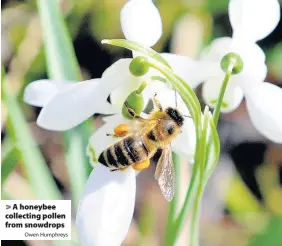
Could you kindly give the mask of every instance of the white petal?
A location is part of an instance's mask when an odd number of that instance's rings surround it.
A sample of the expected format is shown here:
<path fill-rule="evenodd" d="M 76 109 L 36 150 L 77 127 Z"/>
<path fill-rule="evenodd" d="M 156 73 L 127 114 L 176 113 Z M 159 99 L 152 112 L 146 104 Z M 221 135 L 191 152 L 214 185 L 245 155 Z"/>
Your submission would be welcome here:
<path fill-rule="evenodd" d="M 185 120 L 184 124 L 182 128 L 182 133 L 178 135 L 176 139 L 172 142 L 172 146 L 173 150 L 179 154 L 184 155 L 187 160 L 191 163 L 193 163 L 194 159 L 195 148 L 196 140 L 195 127 L 192 119 L 188 118 L 185 118 Z"/>
<path fill-rule="evenodd" d="M 122 76 L 122 78 L 128 76 L 129 72 L 129 67 L 130 63 L 132 60 L 132 58 L 127 58 L 123 59 L 120 59 L 107 68 L 102 75 L 102 78 L 105 79 L 112 80 L 116 78 L 119 78 L 119 76 Z"/>
<path fill-rule="evenodd" d="M 110 172 L 109 168 L 107 168 L 101 165 L 97 165 L 90 175 L 86 185 L 84 194 L 80 202 L 76 218 L 76 224 L 78 232 L 79 241 L 81 246 L 120 246 L 127 234 L 133 215 L 135 201 L 136 185 L 135 173 L 131 168 L 125 171 Z"/>
<path fill-rule="evenodd" d="M 212 41 L 210 45 L 204 49 L 201 53 L 201 60 L 214 61 L 221 61 L 224 55 L 225 55 L 230 52 L 235 52 L 239 53 L 244 63 L 246 59 L 250 59 L 262 62 L 266 61 L 265 60 L 265 55 L 263 51 L 258 45 L 254 43 L 249 43 L 245 44 L 244 43 L 245 47 L 238 47 L 236 44 L 236 40 L 232 39 L 229 37 L 221 37 L 223 38 L 218 38 Z"/>
<path fill-rule="evenodd" d="M 41 80 L 35 81 L 27 85 L 27 86 L 24 91 L 24 95 L 23 97 L 25 102 L 32 105 L 36 106 L 41 107 L 45 106 L 51 99 L 54 95 L 55 95 L 60 91 L 66 89 L 71 86 L 74 82 L 69 81 L 65 81 L 49 80 L 45 79 L 47 80 Z"/>
<path fill-rule="evenodd" d="M 263 81 L 266 75 L 267 71 L 265 63 L 265 55 L 263 51 L 257 44 L 253 43 L 244 43 L 244 45 L 240 45 L 237 41 L 239 40 L 234 40 L 228 37 L 219 38 L 214 40 L 207 48 L 205 48 L 201 54 L 201 60 L 218 62 L 218 65 L 225 54 L 230 52 L 234 52 L 239 54 L 243 62 L 243 68 L 242 72 L 238 75 L 236 77 L 240 76 L 244 74 L 245 75 L 251 76 L 254 80 Z"/>
<path fill-rule="evenodd" d="M 211 61 L 220 62 L 223 56 L 229 52 L 230 52 L 232 43 L 232 39 L 229 37 L 221 37 L 223 38 L 218 38 L 212 41 L 209 46 L 208 46 L 201 52 L 200 59 L 202 60 Z"/>
<path fill-rule="evenodd" d="M 162 55 L 168 62 L 171 66 L 175 73 L 177 74 L 184 80 L 193 88 L 197 87 L 200 83 L 212 76 L 215 76 L 218 72 L 220 68 L 219 64 L 216 61 L 216 63 L 208 61 L 196 61 L 188 57 L 177 55 L 176 54 L 162 53 Z"/>
<path fill-rule="evenodd" d="M 160 15 L 158 10 L 155 6 L 151 0 L 129 0 L 125 5 L 121 11 L 121 24 L 124 35 L 128 40 L 135 41 L 149 47 L 154 45 L 160 38 L 162 33 L 162 23 Z"/>
<path fill-rule="evenodd" d="M 103 80 L 107 81 L 107 83 L 114 83 L 112 82 L 119 84 L 119 87 L 112 91 L 111 94 L 110 99 L 111 97 L 111 103 L 120 109 L 121 109 L 126 99 L 132 91 L 136 90 L 143 81 L 146 81 L 146 75 L 141 77 L 137 77 L 131 74 L 130 69 L 129 71 L 129 66 L 132 59 L 120 59 L 111 66 L 106 70 L 105 71 L 102 76 Z"/>
<path fill-rule="evenodd" d="M 241 38 L 253 42 L 255 42 L 268 36 L 274 29 L 278 23 L 280 18 L 280 9 L 279 4 L 277 0 L 231 0 L 229 4 L 229 16 L 232 27 L 234 33 L 234 37 Z"/>
<path fill-rule="evenodd" d="M 274 142 L 282 143 L 282 108 L 281 110 L 282 102 L 282 89 L 277 86 L 270 83 L 264 82 L 266 83 L 259 83 L 254 86 L 250 86 L 246 91 L 246 99 L 248 111 L 251 119 L 253 123 L 256 128 L 260 133 Z"/>
<path fill-rule="evenodd" d="M 221 110 L 221 112 L 227 113 L 232 111 L 236 109 L 240 104 L 243 98 L 243 92 L 241 88 L 235 84 L 232 83 L 232 78 L 231 78 L 226 89 Z M 221 76 L 210 79 L 203 84 L 202 92 L 203 98 L 208 105 L 214 108 L 217 102 L 221 86 L 223 80 L 223 76 L 219 77 Z"/>
<path fill-rule="evenodd" d="M 46 129 L 53 130 L 67 130 L 79 124 L 88 118 L 95 113 L 100 113 L 109 114 L 117 112 L 117 109 L 112 105 L 106 101 L 109 94 L 117 85 L 114 80 L 111 84 L 106 86 L 101 79 L 88 80 L 90 81 L 79 82 L 74 84 L 66 90 L 60 91 L 62 92 L 56 94 L 42 110 L 38 118 L 37 123 L 40 126 Z"/>
<path fill-rule="evenodd" d="M 112 144 L 118 141 L 118 139 L 111 136 L 107 136 L 107 134 L 112 134 L 114 130 L 115 127 L 122 123 L 127 123 L 127 121 L 123 118 L 121 114 L 119 114 L 112 116 L 102 118 L 105 122 L 106 123 L 102 126 L 96 131 L 94 133 L 89 140 L 88 148 L 87 153 L 90 159 L 91 164 L 95 166 L 101 153 L 108 147 Z"/>

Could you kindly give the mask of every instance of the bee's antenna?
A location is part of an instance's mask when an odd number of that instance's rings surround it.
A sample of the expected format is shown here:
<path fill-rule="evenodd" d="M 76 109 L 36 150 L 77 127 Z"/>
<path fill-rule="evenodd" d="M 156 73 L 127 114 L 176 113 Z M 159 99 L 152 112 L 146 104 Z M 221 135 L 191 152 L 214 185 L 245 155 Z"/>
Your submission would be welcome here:
<path fill-rule="evenodd" d="M 183 115 L 183 116 L 188 118 L 192 118 L 192 117 L 187 115 Z"/>

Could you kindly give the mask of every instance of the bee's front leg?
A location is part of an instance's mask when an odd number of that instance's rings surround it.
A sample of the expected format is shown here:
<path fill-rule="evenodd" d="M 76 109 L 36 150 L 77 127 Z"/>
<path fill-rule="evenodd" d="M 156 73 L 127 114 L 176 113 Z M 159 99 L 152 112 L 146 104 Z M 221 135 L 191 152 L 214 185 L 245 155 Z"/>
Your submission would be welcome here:
<path fill-rule="evenodd" d="M 156 92 L 153 98 L 154 102 L 156 106 L 159 110 L 159 111 L 163 111 L 163 109 L 161 105 L 161 104 L 157 98 L 157 94 Z"/>
<path fill-rule="evenodd" d="M 135 119 L 137 119 L 143 121 L 141 120 L 145 120 L 145 119 L 138 115 L 136 113 L 132 108 L 131 109 L 129 105 L 126 101 L 125 104 L 125 105 L 127 109 L 129 114 Z"/>

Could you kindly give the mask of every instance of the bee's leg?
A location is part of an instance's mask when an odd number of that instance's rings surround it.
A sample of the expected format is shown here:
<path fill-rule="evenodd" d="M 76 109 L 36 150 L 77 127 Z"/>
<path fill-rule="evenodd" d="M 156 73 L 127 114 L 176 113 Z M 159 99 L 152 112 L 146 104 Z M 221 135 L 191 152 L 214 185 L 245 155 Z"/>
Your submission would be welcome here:
<path fill-rule="evenodd" d="M 120 171 L 124 171 L 128 169 L 130 167 L 123 167 L 125 168 L 120 168 Z"/>
<path fill-rule="evenodd" d="M 124 168 L 110 169 L 111 172 L 120 171 L 124 171 L 128 169 L 130 167 L 124 167 Z"/>
<path fill-rule="evenodd" d="M 119 170 L 121 169 L 110 169 L 111 172 L 114 172 Z"/>
<path fill-rule="evenodd" d="M 137 115 L 135 111 L 131 108 L 130 107 L 127 102 L 125 102 L 125 106 L 127 107 L 128 112 L 133 118 L 141 120 L 145 120 L 145 119 L 138 115 Z"/>
<path fill-rule="evenodd" d="M 145 161 L 140 162 L 133 165 L 132 166 L 134 170 L 138 170 L 139 171 L 149 167 L 150 163 L 150 159 L 146 159 Z"/>
<path fill-rule="evenodd" d="M 114 135 L 118 137 L 122 137 L 128 134 L 129 128 L 127 124 L 121 124 L 117 126 L 114 128 Z"/>
<path fill-rule="evenodd" d="M 156 92 L 153 98 L 155 104 L 159 110 L 159 111 L 163 111 L 163 109 L 158 99 L 157 98 L 157 94 Z"/>
<path fill-rule="evenodd" d="M 114 128 L 114 132 L 113 134 L 109 133 L 105 134 L 108 136 L 111 136 L 117 138 L 123 137 L 127 135 L 128 133 L 128 125 L 126 124 L 121 124 L 119 125 Z"/>

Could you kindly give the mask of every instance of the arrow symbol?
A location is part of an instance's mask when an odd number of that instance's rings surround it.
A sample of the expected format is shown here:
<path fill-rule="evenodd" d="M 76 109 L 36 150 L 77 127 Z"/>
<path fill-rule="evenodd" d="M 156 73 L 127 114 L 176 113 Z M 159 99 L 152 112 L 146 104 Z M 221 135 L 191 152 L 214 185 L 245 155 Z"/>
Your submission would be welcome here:
<path fill-rule="evenodd" d="M 12 207 L 10 205 L 6 205 L 6 209 L 10 209 Z"/>

